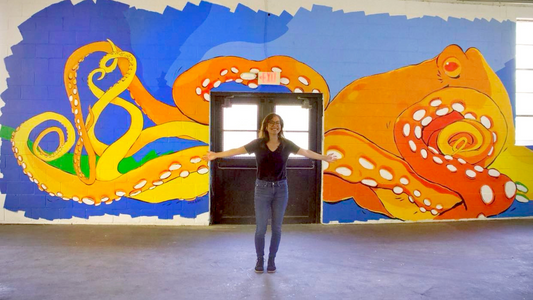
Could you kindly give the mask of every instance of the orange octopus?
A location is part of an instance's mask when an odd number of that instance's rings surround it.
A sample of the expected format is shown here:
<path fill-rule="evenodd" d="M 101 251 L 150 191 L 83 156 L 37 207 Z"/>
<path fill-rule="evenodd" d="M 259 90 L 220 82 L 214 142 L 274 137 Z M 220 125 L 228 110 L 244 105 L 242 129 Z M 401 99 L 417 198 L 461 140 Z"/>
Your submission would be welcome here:
<path fill-rule="evenodd" d="M 505 88 L 477 49 L 472 48 L 464 52 L 457 45 L 450 45 L 438 56 L 422 63 L 359 79 L 346 86 L 325 109 L 325 148 L 327 152 L 335 153 L 340 159 L 326 167 L 324 177 L 324 200 L 330 202 L 353 198 L 361 207 L 390 217 L 405 220 L 476 218 L 496 215 L 504 211 L 513 203 L 518 187 L 509 177 L 489 167 L 506 145 L 508 137 L 514 134 L 511 108 Z"/>

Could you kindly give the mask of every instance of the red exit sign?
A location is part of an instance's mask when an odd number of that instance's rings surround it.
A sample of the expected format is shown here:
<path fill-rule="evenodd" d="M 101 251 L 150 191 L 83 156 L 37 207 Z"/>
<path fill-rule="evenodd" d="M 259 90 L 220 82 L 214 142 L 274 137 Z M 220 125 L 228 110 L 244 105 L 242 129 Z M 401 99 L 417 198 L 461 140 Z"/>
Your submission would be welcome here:
<path fill-rule="evenodd" d="M 261 85 L 280 85 L 280 73 L 278 72 L 259 72 L 258 75 L 258 84 Z"/>

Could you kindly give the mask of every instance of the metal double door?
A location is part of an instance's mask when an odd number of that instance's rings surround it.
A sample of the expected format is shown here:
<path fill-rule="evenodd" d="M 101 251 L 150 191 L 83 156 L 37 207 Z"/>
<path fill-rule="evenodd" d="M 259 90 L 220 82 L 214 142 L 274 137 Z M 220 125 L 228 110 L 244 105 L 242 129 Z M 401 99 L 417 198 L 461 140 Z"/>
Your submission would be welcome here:
<path fill-rule="evenodd" d="M 284 121 L 285 137 L 294 142 L 299 146 L 320 153 L 322 145 L 322 94 L 255 93 L 212 92 L 211 97 L 211 139 L 210 143 L 211 151 L 219 152 L 243 146 L 257 137 L 263 118 L 271 112 L 279 114 Z M 254 155 L 243 155 L 234 157 L 217 159 L 211 163 L 211 224 L 255 224 L 254 203 L 254 189 L 257 169 Z M 321 162 L 298 156 L 290 155 L 287 166 L 287 178 L 289 185 L 289 200 L 283 223 L 316 223 L 320 222 Z"/>

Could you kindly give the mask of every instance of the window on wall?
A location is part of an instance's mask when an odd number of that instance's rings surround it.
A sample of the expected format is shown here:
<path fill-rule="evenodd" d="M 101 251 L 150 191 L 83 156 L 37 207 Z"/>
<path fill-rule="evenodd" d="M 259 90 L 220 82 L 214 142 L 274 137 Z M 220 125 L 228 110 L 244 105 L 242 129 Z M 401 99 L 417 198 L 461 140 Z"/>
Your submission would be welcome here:
<path fill-rule="evenodd" d="M 515 140 L 517 145 L 533 145 L 533 56 L 533 19 L 518 19 L 516 23 L 516 108 L 515 131 Z"/>

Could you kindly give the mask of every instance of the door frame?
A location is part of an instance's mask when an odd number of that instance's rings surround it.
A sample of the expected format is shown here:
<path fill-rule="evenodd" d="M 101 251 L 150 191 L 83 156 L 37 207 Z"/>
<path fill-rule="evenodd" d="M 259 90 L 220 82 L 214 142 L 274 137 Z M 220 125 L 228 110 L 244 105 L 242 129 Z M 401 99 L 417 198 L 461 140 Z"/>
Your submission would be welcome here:
<path fill-rule="evenodd" d="M 262 102 L 274 99 L 288 99 L 292 102 L 301 101 L 304 106 L 307 102 L 308 105 L 316 105 L 316 114 L 310 114 L 309 122 L 316 125 L 309 127 L 309 137 L 314 136 L 314 139 L 310 137 L 309 149 L 318 153 L 322 153 L 324 136 L 323 121 L 324 110 L 322 93 L 286 93 L 256 92 L 252 93 L 248 92 L 211 92 L 210 97 L 210 118 L 209 127 L 210 135 L 209 150 L 218 152 L 222 150 L 223 140 L 218 140 L 218 137 L 222 137 L 222 118 L 218 118 L 217 107 L 220 102 L 223 107 L 231 104 L 231 99 L 248 98 L 253 98 L 258 99 Z M 314 174 L 317 180 L 315 188 L 315 198 L 314 205 L 315 209 L 313 224 L 319 224 L 322 220 L 321 216 L 322 212 L 322 188 L 323 182 L 322 165 L 322 161 L 314 161 Z M 215 219 L 215 197 L 213 197 L 214 183 L 213 173 L 215 175 L 215 161 L 211 161 L 209 165 L 210 170 L 209 183 L 209 209 L 210 213 L 209 224 L 213 226 Z M 261 116 L 266 114 L 260 110 L 260 116 L 258 122 L 259 129 L 262 121 Z"/>

